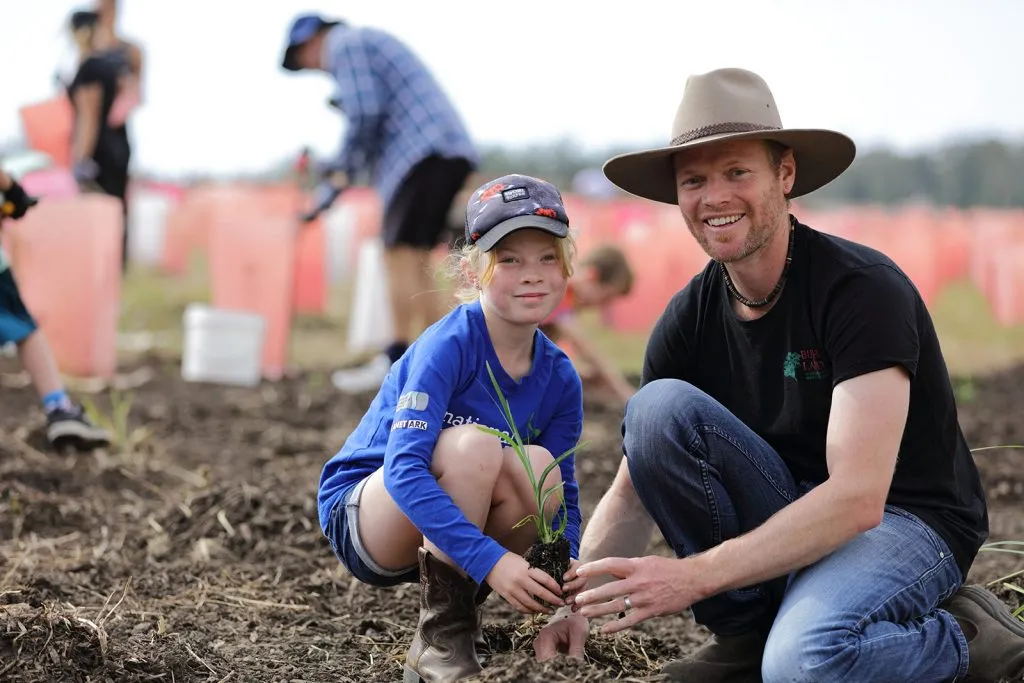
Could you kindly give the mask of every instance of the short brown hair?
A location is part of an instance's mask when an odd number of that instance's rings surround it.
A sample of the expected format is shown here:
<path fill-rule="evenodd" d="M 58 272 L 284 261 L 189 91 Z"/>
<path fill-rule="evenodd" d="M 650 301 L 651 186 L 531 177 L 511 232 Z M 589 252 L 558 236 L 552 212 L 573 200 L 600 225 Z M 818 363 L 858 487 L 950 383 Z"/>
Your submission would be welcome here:
<path fill-rule="evenodd" d="M 765 140 L 765 145 L 767 150 L 770 166 L 777 172 L 781 164 L 782 158 L 787 150 L 791 149 L 783 144 L 773 140 Z"/>
<path fill-rule="evenodd" d="M 625 296 L 632 290 L 634 275 L 627 258 L 622 250 L 612 244 L 605 244 L 597 247 L 588 253 L 582 261 L 581 266 L 594 268 L 599 283 L 609 285 L 617 285 L 621 294 Z"/>

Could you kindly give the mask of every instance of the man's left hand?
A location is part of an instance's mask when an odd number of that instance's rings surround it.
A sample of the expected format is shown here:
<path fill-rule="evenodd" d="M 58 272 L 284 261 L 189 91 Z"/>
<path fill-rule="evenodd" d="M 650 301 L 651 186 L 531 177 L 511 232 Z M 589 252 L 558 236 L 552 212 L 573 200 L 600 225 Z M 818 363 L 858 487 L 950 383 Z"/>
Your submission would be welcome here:
<path fill-rule="evenodd" d="M 581 593 L 576 597 L 580 615 L 590 618 L 622 613 L 621 618 L 603 624 L 601 631 L 608 634 L 628 629 L 652 617 L 679 613 L 707 596 L 703 587 L 706 581 L 701 577 L 696 564 L 691 558 L 680 559 L 657 556 L 648 556 L 637 558 L 606 558 L 581 565 L 577 570 L 578 575 L 588 577 L 607 575 L 617 579 Z"/>

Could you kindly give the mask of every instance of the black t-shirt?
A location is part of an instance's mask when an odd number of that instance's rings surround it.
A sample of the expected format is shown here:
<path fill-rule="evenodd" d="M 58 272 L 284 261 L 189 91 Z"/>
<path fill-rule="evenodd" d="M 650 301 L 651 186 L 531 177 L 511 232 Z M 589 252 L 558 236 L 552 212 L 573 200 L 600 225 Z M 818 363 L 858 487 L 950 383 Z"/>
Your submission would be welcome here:
<path fill-rule="evenodd" d="M 70 98 L 73 104 L 75 92 L 81 87 L 91 84 L 99 84 L 102 92 L 102 101 L 98 124 L 99 128 L 96 146 L 92 157 L 103 170 L 127 168 L 130 156 L 130 146 L 126 126 L 111 127 L 108 123 L 109 114 L 118 93 L 120 77 L 128 67 L 124 55 L 118 50 L 90 56 L 80 65 L 73 80 L 67 89 Z"/>
<path fill-rule="evenodd" d="M 887 502 L 917 515 L 947 542 L 965 576 L 988 532 L 987 507 L 977 468 L 959 426 L 953 391 L 932 320 L 915 286 L 887 256 L 873 249 L 797 224 L 789 278 L 777 302 L 761 319 L 742 322 L 734 315 L 719 265 L 713 261 L 671 300 L 652 332 L 645 356 L 642 384 L 663 377 L 683 379 L 718 400 L 776 450 L 798 482 L 820 483 L 828 478 L 825 447 L 833 387 L 850 378 L 894 366 L 903 366 L 911 377 L 909 413 Z"/>

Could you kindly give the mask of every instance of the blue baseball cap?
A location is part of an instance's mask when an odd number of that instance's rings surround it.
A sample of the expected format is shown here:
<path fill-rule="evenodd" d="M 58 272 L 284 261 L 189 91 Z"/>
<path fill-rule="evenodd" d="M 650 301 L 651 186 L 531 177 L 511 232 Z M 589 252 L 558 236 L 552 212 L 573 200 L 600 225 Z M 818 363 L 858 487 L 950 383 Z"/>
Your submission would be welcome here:
<path fill-rule="evenodd" d="M 297 60 L 296 51 L 317 34 L 320 30 L 338 25 L 344 22 L 336 20 L 328 20 L 316 14 L 303 14 L 298 16 L 293 20 L 288 33 L 288 40 L 282 61 L 282 68 L 291 71 L 298 71 L 302 69 Z"/>
<path fill-rule="evenodd" d="M 468 203 L 465 236 L 467 244 L 475 245 L 484 251 L 491 251 L 499 241 L 516 230 L 531 228 L 542 230 L 560 238 L 567 237 L 569 230 L 569 222 L 560 193 L 553 185 L 541 179 L 513 173 L 485 183 L 473 193 Z"/>

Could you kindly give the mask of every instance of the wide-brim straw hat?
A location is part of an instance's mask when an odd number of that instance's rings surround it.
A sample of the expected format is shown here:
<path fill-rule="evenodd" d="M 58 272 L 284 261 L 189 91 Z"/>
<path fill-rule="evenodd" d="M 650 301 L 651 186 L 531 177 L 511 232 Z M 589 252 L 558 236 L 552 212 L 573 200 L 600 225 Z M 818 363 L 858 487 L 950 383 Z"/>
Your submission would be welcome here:
<path fill-rule="evenodd" d="M 796 179 L 789 198 L 805 195 L 832 181 L 850 166 L 856 154 L 855 143 L 843 133 L 824 129 L 784 129 L 773 95 L 766 82 L 758 75 L 742 69 L 727 68 L 689 77 L 672 126 L 671 142 L 665 147 L 618 155 L 607 161 L 602 169 L 608 179 L 623 190 L 640 197 L 671 204 L 677 204 L 676 180 L 672 157 L 676 153 L 708 144 L 730 140 L 756 139 L 773 140 L 793 150 L 796 163 Z"/>

